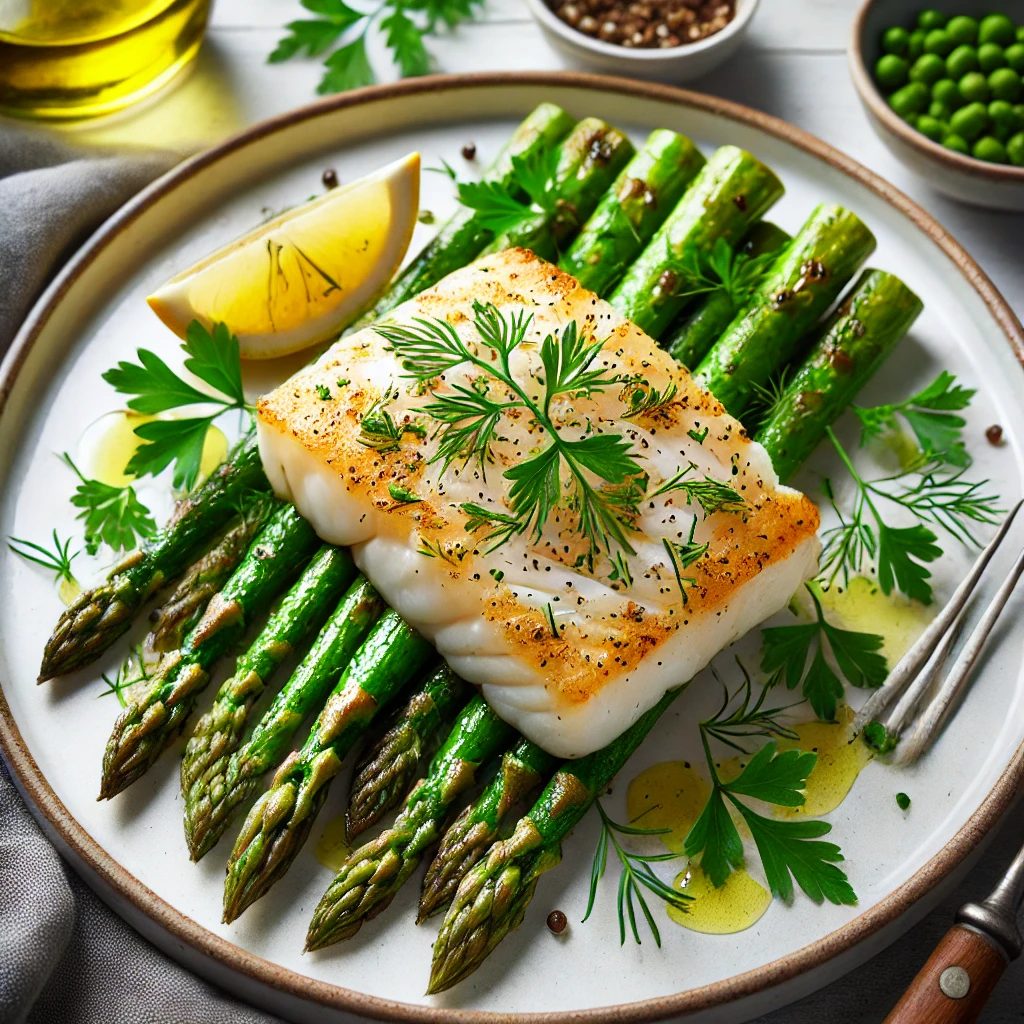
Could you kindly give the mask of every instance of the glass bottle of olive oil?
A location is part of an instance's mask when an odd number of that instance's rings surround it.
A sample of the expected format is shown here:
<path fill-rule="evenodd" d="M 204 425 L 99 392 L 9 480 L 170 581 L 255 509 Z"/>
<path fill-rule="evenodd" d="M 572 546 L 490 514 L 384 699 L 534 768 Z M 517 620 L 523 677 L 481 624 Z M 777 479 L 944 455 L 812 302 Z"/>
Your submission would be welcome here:
<path fill-rule="evenodd" d="M 85 118 L 116 111 L 160 88 L 195 56 L 205 31 L 211 0 L 0 0 L 0 113 L 49 120 Z"/>

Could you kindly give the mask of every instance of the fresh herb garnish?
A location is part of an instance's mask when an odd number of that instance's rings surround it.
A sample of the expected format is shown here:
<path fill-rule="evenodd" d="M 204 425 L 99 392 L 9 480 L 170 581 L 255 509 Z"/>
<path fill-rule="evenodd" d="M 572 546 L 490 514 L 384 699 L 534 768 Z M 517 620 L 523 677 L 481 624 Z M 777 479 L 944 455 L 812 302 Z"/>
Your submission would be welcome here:
<path fill-rule="evenodd" d="M 457 365 L 467 363 L 507 393 L 503 396 L 492 395 L 490 387 L 458 388 L 455 395 L 432 393 L 435 401 L 424 410 L 442 425 L 441 446 L 433 460 L 474 459 L 482 469 L 487 460 L 488 444 L 503 415 L 510 409 L 525 408 L 543 431 L 548 445 L 503 473 L 512 483 L 508 496 L 509 514 L 467 502 L 460 507 L 470 518 L 467 529 L 489 529 L 485 540 L 494 548 L 527 531 L 539 539 L 549 515 L 569 490 L 565 503 L 577 513 L 577 530 L 588 543 L 591 561 L 600 551 L 610 554 L 615 546 L 633 554 L 626 535 L 637 515 L 646 480 L 626 438 L 610 434 L 595 434 L 578 441 L 561 438 L 550 415 L 555 397 L 593 394 L 622 381 L 595 365 L 604 343 L 588 340 L 572 320 L 557 337 L 550 333 L 540 345 L 544 395 L 535 401 L 512 374 L 508 360 L 525 338 L 532 318 L 521 314 L 506 318 L 496 307 L 475 302 L 473 322 L 479 343 L 490 352 L 487 358 L 468 346 L 448 321 L 417 318 L 414 326 L 384 324 L 375 328 L 395 351 L 409 377 L 425 384 Z"/>
<path fill-rule="evenodd" d="M 128 702 L 125 695 L 127 691 L 140 682 L 150 679 L 151 675 L 147 670 L 140 645 L 136 646 L 120 665 L 113 680 L 105 673 L 100 675 L 107 688 L 96 696 L 101 697 L 114 695 L 121 706 L 126 707 Z"/>
<path fill-rule="evenodd" d="M 657 945 L 661 946 L 660 932 L 643 893 L 645 888 L 668 905 L 685 912 L 692 897 L 678 891 L 657 876 L 650 867 L 650 863 L 677 859 L 679 854 L 671 852 L 652 855 L 639 855 L 624 849 L 617 839 L 617 834 L 635 836 L 654 836 L 666 834 L 670 829 L 643 829 L 614 822 L 605 811 L 599 799 L 595 803 L 601 819 L 602 827 L 592 865 L 589 899 L 583 923 L 589 918 L 595 905 L 598 886 L 606 870 L 609 845 L 614 850 L 621 864 L 621 872 L 617 895 L 617 904 L 621 945 L 625 943 L 627 918 L 636 943 L 641 944 L 633 899 L 638 903 Z"/>
<path fill-rule="evenodd" d="M 382 454 L 400 450 L 404 430 L 397 425 L 386 407 L 392 399 L 391 385 L 383 395 L 367 409 L 360 420 L 360 432 L 357 439 L 359 443 Z"/>
<path fill-rule="evenodd" d="M 888 669 L 884 656 L 879 652 L 885 640 L 879 635 L 840 629 L 826 620 L 815 584 L 806 584 L 816 611 L 816 621 L 763 629 L 761 634 L 764 644 L 761 667 L 771 677 L 770 686 L 782 682 L 791 690 L 800 685 L 803 693 L 820 719 L 834 721 L 838 702 L 844 692 L 841 680 L 825 657 L 826 643 L 844 679 L 850 684 L 860 688 L 876 688 L 884 682 Z M 814 652 L 808 668 L 808 659 L 813 647 Z"/>
<path fill-rule="evenodd" d="M 902 418 L 913 432 L 923 457 L 927 461 L 945 462 L 960 468 L 966 468 L 971 462 L 961 435 L 966 421 L 953 413 L 967 408 L 976 392 L 956 384 L 955 375 L 943 370 L 934 381 L 920 392 L 901 402 L 868 408 L 853 406 L 853 411 L 861 422 L 862 430 L 861 445 L 865 444 L 869 439 L 900 430 L 898 418 Z"/>
<path fill-rule="evenodd" d="M 742 496 L 727 483 L 705 474 L 703 479 L 691 478 L 690 474 L 698 469 L 697 465 L 691 462 L 645 497 L 649 500 L 676 491 L 681 492 L 689 504 L 699 504 L 706 517 L 718 512 L 739 513 L 745 511 L 747 506 Z"/>
<path fill-rule="evenodd" d="M 399 484 L 392 483 L 388 485 L 389 493 L 393 500 L 400 504 L 408 504 L 421 502 L 422 498 L 409 489 Z"/>
<path fill-rule="evenodd" d="M 770 253 L 754 257 L 742 252 L 735 252 L 724 238 L 718 237 L 709 253 L 705 254 L 692 239 L 685 244 L 681 252 L 676 253 L 666 237 L 667 254 L 666 271 L 673 283 L 672 294 L 680 297 L 724 291 L 728 294 L 733 306 L 738 309 L 748 304 L 767 268 L 778 254 Z"/>
<path fill-rule="evenodd" d="M 623 390 L 620 398 L 627 408 L 622 417 L 627 419 L 647 414 L 670 403 L 674 400 L 677 390 L 675 383 L 670 383 L 662 392 L 652 386 L 645 379 L 639 378 L 630 381 Z"/>
<path fill-rule="evenodd" d="M 301 0 L 303 7 L 321 17 L 294 21 L 287 25 L 288 35 L 282 38 L 267 60 L 272 63 L 282 62 L 299 55 L 320 56 L 339 44 L 351 28 L 359 26 L 359 34 L 331 52 L 324 62 L 326 70 L 317 90 L 321 94 L 338 92 L 373 84 L 376 78 L 367 54 L 366 43 L 369 32 L 376 22 L 403 77 L 425 75 L 430 69 L 430 56 L 424 43 L 424 37 L 435 34 L 441 23 L 450 28 L 474 17 L 481 0 L 384 0 L 368 11 L 355 10 L 342 0 Z"/>
<path fill-rule="evenodd" d="M 698 518 L 694 515 L 687 541 L 683 543 L 673 541 L 668 538 L 663 538 L 663 543 L 678 586 L 683 604 L 688 604 L 688 589 L 696 585 L 696 578 L 682 575 L 683 571 L 690 568 L 693 564 L 705 555 L 709 547 L 709 542 L 698 544 L 693 540 Z"/>
<path fill-rule="evenodd" d="M 704 728 L 708 735 L 742 753 L 749 753 L 749 749 L 741 742 L 753 737 L 798 739 L 798 734 L 780 721 L 782 715 L 798 705 L 801 701 L 778 707 L 765 707 L 765 700 L 773 687 L 772 680 L 763 686 L 757 700 L 752 703 L 752 683 L 750 675 L 742 661 L 735 657 L 745 681 L 731 693 L 712 664 L 712 672 L 721 684 L 723 692 L 723 702 L 714 716 L 704 721 Z M 742 698 L 737 705 L 736 700 L 741 694 Z"/>
<path fill-rule="evenodd" d="M 906 811 L 910 808 L 912 800 L 906 792 L 898 792 L 895 796 L 896 803 L 901 810 Z"/>
<path fill-rule="evenodd" d="M 12 537 L 8 537 L 8 546 L 11 551 L 23 558 L 54 572 L 55 578 L 72 584 L 76 582 L 71 567 L 72 562 L 80 552 L 70 552 L 71 537 L 62 543 L 55 528 L 52 533 L 52 547 L 47 547 L 28 540 Z"/>
<path fill-rule="evenodd" d="M 730 813 L 729 804 L 749 827 L 772 893 L 788 903 L 793 897 L 793 878 L 803 891 L 817 903 L 827 900 L 835 904 L 852 905 L 858 900 L 844 872 L 835 864 L 843 859 L 839 846 L 818 840 L 832 830 L 827 822 L 810 820 L 781 821 L 756 813 L 739 797 L 747 797 L 783 807 L 803 806 L 806 781 L 817 760 L 817 754 L 795 750 L 778 753 L 774 738 L 760 748 L 735 779 L 723 783 L 710 750 L 709 737 L 731 720 L 733 729 L 743 726 L 744 716 L 726 715 L 727 703 L 711 719 L 700 722 L 700 732 L 713 788 L 703 811 L 683 842 L 688 857 L 701 856 L 700 865 L 716 887 L 724 884 L 731 872 L 744 866 L 743 844 Z M 747 718 L 762 714 L 760 700 Z"/>
<path fill-rule="evenodd" d="M 174 462 L 173 486 L 192 489 L 199 475 L 203 449 L 209 428 L 219 416 L 233 409 L 252 411 L 243 393 L 238 342 L 224 324 L 216 324 L 211 334 L 197 319 L 188 325 L 182 349 L 186 353 L 185 368 L 215 390 L 216 394 L 200 391 L 175 373 L 154 352 L 138 349 L 139 364 L 122 361 L 102 377 L 120 393 L 134 396 L 127 403 L 129 409 L 149 415 L 192 405 L 215 405 L 220 407 L 210 415 L 148 422 L 135 428 L 135 434 L 145 442 L 137 448 L 124 471 L 130 475 L 155 475 Z"/>
<path fill-rule="evenodd" d="M 972 482 L 965 479 L 962 471 L 946 472 L 942 461 L 934 461 L 901 474 L 874 480 L 864 480 L 830 427 L 825 431 L 856 485 L 856 496 L 850 516 L 844 516 L 835 501 L 831 485 L 826 481 L 822 489 L 839 517 L 840 524 L 824 532 L 819 581 L 830 587 L 840 575 L 846 583 L 851 573 L 857 573 L 868 559 L 875 559 L 880 588 L 887 595 L 895 589 L 925 604 L 932 603 L 931 574 L 927 566 L 944 554 L 930 525 L 935 525 L 962 543 L 977 545 L 971 524 L 996 524 L 1001 511 L 996 497 L 982 492 L 989 481 Z M 885 500 L 911 513 L 920 521 L 913 526 L 895 527 L 884 521 L 879 506 Z"/>
<path fill-rule="evenodd" d="M 77 516 L 83 523 L 86 551 L 94 556 L 103 542 L 114 551 L 129 550 L 137 546 L 139 539 L 151 538 L 158 529 L 149 509 L 138 498 L 132 485 L 114 486 L 84 476 L 68 454 L 64 452 L 62 459 L 78 477 L 79 482 L 70 500 L 72 505 L 82 510 Z"/>
<path fill-rule="evenodd" d="M 332 394 L 328 386 L 324 385 L 316 385 L 315 389 L 320 400 L 325 401 L 331 400 Z"/>

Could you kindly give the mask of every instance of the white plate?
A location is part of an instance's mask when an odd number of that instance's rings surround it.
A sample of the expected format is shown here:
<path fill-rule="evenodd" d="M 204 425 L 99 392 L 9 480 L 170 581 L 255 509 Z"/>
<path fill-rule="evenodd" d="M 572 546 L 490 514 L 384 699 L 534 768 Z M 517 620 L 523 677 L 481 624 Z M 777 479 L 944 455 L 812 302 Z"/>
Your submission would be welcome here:
<path fill-rule="evenodd" d="M 508 1019 L 508 1014 L 549 1014 L 551 1020 L 641 1020 L 699 1011 L 700 1020 L 737 1020 L 780 1004 L 862 961 L 925 910 L 928 895 L 964 861 L 1010 802 L 1024 767 L 1020 637 L 1008 635 L 989 657 L 958 717 L 935 751 L 916 768 L 898 774 L 873 762 L 831 820 L 861 902 L 857 908 L 817 907 L 800 895 L 791 908 L 776 902 L 754 928 L 738 936 L 706 937 L 663 923 L 664 948 L 618 944 L 612 879 L 605 882 L 594 917 L 581 925 L 596 829 L 590 816 L 566 844 L 564 864 L 543 879 L 523 925 L 467 984 L 436 1000 L 423 998 L 434 926 L 414 927 L 415 883 L 406 887 L 388 913 L 365 927 L 355 940 L 317 955 L 300 954 L 309 914 L 331 876 L 312 856 L 312 840 L 285 880 L 230 928 L 219 923 L 225 841 L 196 868 L 188 860 L 182 836 L 176 757 L 166 755 L 146 778 L 109 804 L 95 802 L 102 749 L 117 709 L 110 698 L 97 700 L 99 673 L 115 669 L 126 642 L 79 676 L 36 687 L 39 652 L 61 608 L 48 575 L 0 550 L 0 741 L 45 826 L 108 901 L 172 955 L 262 1005 L 304 1021 L 346 1019 L 346 1011 L 391 1019 Z M 86 424 L 121 403 L 99 374 L 143 344 L 170 355 L 175 343 L 142 298 L 179 269 L 278 210 L 319 191 L 321 170 L 332 165 L 345 182 L 417 148 L 427 167 L 460 162 L 459 149 L 471 140 L 485 165 L 523 115 L 544 99 L 560 103 L 577 116 L 598 114 L 640 139 L 653 127 L 680 129 L 708 149 L 727 142 L 744 146 L 775 168 L 788 190 L 770 217 L 793 232 L 819 201 L 839 202 L 855 210 L 876 232 L 880 245 L 870 264 L 898 272 L 925 300 L 926 311 L 864 398 L 873 402 L 904 396 L 946 367 L 980 391 L 967 426 L 977 476 L 992 476 L 1007 503 L 1020 493 L 1019 440 L 1024 430 L 1021 326 L 977 266 L 921 209 L 848 158 L 790 126 L 728 103 L 667 88 L 575 75 L 524 74 L 427 79 L 345 95 L 257 127 L 168 174 L 112 219 L 49 289 L 4 364 L 0 403 L 0 534 L 43 540 L 52 528 L 78 535 L 67 499 L 74 483 L 52 453 L 75 450 Z M 693 716 L 711 705 L 718 692 L 697 682 L 626 767 L 607 806 L 621 819 L 625 782 L 645 766 L 693 751 Z M 452 209 L 450 186 L 442 175 L 424 174 L 422 205 L 442 217 Z M 970 555 L 954 550 L 935 571 L 940 601 L 961 577 Z M 557 940 L 543 925 L 556 906 L 568 913 L 570 932 Z M 348 778 L 336 781 L 320 825 L 341 812 Z M 809 487 L 834 464 L 821 452 L 799 482 Z M 1009 444 L 997 450 L 984 443 L 984 427 L 1000 422 Z M 892 797 L 898 789 L 912 794 L 913 810 L 904 816 Z"/>

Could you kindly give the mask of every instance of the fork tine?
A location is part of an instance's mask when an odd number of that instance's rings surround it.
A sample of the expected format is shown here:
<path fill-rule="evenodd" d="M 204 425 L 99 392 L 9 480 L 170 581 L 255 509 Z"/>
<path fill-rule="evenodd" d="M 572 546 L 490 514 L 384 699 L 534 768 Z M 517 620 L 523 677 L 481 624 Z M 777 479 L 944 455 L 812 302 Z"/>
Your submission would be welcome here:
<path fill-rule="evenodd" d="M 979 555 L 967 576 L 954 592 L 949 601 L 918 639 L 894 667 L 884 683 L 868 700 L 855 717 L 854 730 L 859 732 L 869 722 L 880 717 L 897 701 L 929 660 L 941 640 L 963 608 L 992 557 L 1001 544 L 1024 502 L 1022 498 L 1010 510 L 996 534 Z"/>
<path fill-rule="evenodd" d="M 927 750 L 944 725 L 965 690 L 975 665 L 990 634 L 1024 571 L 1024 550 L 1022 550 L 1000 588 L 971 634 L 953 667 L 936 695 L 908 737 L 898 745 L 895 761 L 899 763 L 911 763 Z"/>

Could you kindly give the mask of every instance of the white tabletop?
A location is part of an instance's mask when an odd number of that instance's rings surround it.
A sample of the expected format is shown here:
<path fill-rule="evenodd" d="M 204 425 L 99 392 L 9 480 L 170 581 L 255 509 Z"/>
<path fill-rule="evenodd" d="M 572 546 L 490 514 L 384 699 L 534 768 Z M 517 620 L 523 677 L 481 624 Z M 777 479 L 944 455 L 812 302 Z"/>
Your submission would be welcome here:
<path fill-rule="evenodd" d="M 918 201 L 964 245 L 1004 293 L 1019 315 L 1024 315 L 1024 216 L 975 209 L 942 198 L 894 159 L 873 133 L 848 76 L 845 50 L 850 23 L 859 0 L 762 0 L 741 52 L 721 70 L 689 87 L 735 100 L 790 121 L 847 152 Z M 296 0 L 216 0 L 209 36 L 191 73 L 173 88 L 139 108 L 101 124 L 73 129 L 76 135 L 99 142 L 155 144 L 193 149 L 216 141 L 258 120 L 314 100 L 323 68 L 316 58 L 268 66 L 266 57 L 281 36 L 283 23 L 305 16 Z M 835 986 L 795 1008 L 770 1016 L 771 1023 L 879 1021 L 952 920 L 952 907 L 967 898 L 978 898 L 991 885 L 1023 829 L 1014 821 L 972 881 L 897 946 Z M 549 45 L 520 0 L 488 0 L 479 20 L 428 42 L 439 72 L 560 69 L 574 66 Z M 996 1024 L 1019 1020 L 1024 990 L 1024 970 L 1019 963 L 1012 968 L 982 1020 Z M 380 81 L 397 78 L 379 44 L 370 46 Z"/>

